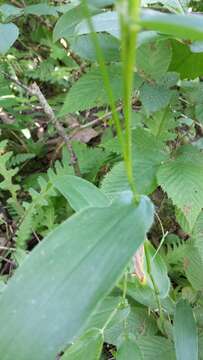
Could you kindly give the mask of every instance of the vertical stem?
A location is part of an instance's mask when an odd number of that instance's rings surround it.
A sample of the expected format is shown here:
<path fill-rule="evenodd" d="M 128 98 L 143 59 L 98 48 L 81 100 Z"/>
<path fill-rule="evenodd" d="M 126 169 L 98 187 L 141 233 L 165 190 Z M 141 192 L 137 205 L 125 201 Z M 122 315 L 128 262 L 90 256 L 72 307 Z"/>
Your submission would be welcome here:
<path fill-rule="evenodd" d="M 161 321 L 163 324 L 163 318 L 164 320 L 163 313 L 163 312 L 159 295 L 159 290 L 152 274 L 151 267 L 151 261 L 149 255 L 146 241 L 145 240 L 144 246 L 146 261 L 147 268 L 147 272 L 151 281 L 153 286 L 156 299 L 157 304 L 159 311 Z"/>
<path fill-rule="evenodd" d="M 90 12 L 88 7 L 87 0 L 83 0 L 84 10 L 84 11 L 88 24 L 92 38 L 93 43 L 95 48 L 97 58 L 101 71 L 105 88 L 107 93 L 112 113 L 112 116 L 119 140 L 123 154 L 124 154 L 125 150 L 125 145 L 121 126 L 115 103 L 114 96 L 111 85 L 107 68 L 101 47 L 100 46 L 98 39 L 97 34 L 94 30 L 94 27 L 92 21 Z"/>
<path fill-rule="evenodd" d="M 133 89 L 134 75 L 134 70 L 136 58 L 136 48 L 137 36 L 139 29 L 138 25 L 140 9 L 140 0 L 120 0 L 119 15 L 120 20 L 121 36 L 121 55 L 123 67 L 123 98 L 124 112 L 126 133 L 125 138 L 125 150 L 124 157 L 126 169 L 127 174 L 129 183 L 134 194 L 135 200 L 139 201 L 139 197 L 137 191 L 133 173 L 132 145 L 132 106 L 131 102 Z"/>

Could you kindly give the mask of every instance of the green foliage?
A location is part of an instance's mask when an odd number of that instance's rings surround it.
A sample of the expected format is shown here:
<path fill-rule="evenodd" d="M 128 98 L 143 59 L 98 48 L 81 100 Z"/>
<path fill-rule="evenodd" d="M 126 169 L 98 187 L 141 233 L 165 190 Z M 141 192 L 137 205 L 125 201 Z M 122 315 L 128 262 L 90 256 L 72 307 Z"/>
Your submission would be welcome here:
<path fill-rule="evenodd" d="M 103 335 L 101 331 L 101 330 L 94 328 L 96 329 L 91 329 L 89 330 L 83 335 L 78 339 L 76 341 L 73 345 L 69 347 L 62 357 L 62 360 L 80 360 L 84 359 L 84 360 L 88 358 L 90 360 L 99 360 L 102 349 L 103 341 Z"/>
<path fill-rule="evenodd" d="M 0 49 L 0 53 L 2 54 L 6 53 L 16 40 L 19 34 L 19 31 L 16 25 L 11 23 L 9 24 L 0 24 L 0 32 L 1 40 Z"/>
<path fill-rule="evenodd" d="M 156 139 L 151 133 L 146 130 L 139 128 L 133 131 L 133 153 L 137 155 L 134 159 L 133 168 L 136 184 L 140 193 L 150 194 L 156 187 L 156 174 L 159 166 L 167 157 L 167 153 L 164 148 L 163 144 Z M 111 171 L 107 174 L 102 183 L 102 190 L 111 196 L 117 196 L 115 195 L 121 191 L 129 188 L 123 162 L 115 165 Z M 110 151 L 115 151 L 115 146 L 114 142 L 110 141 L 103 145 Z"/>
<path fill-rule="evenodd" d="M 65 4 L 54 1 L 37 2 L 30 0 L 9 4 L 0 0 L 0 288 L 1 327 L 0 332 L 0 359 L 7 360 L 97 359 L 182 360 L 201 360 L 203 348 L 202 333 L 203 247 L 202 243 L 203 225 L 203 145 L 202 136 L 203 110 L 202 59 L 203 53 L 202 2 L 194 0 L 142 0 L 140 10 L 136 0 L 104 0 L 70 1 Z M 39 86 L 37 93 L 32 91 L 34 81 Z"/>
<path fill-rule="evenodd" d="M 72 113 L 76 111 L 93 108 L 95 106 L 100 106 L 108 104 L 109 102 L 104 86 L 102 75 L 98 67 L 94 67 L 81 77 L 73 86 L 68 93 L 63 106 L 60 113 L 61 117 L 67 113 Z M 114 99 L 117 100 L 122 97 L 122 84 L 121 69 L 119 65 L 112 64 L 108 69 L 111 84 L 114 94 Z"/>
<path fill-rule="evenodd" d="M 203 158 L 201 153 L 196 149 L 190 145 L 188 145 L 181 148 L 176 154 L 175 158 L 171 159 L 165 163 L 159 168 L 158 175 L 158 182 L 167 193 L 172 200 L 175 205 L 182 211 L 184 215 L 187 220 L 190 227 L 192 229 L 195 223 L 203 205 L 202 188 L 203 180 L 202 166 L 203 162 Z"/>
<path fill-rule="evenodd" d="M 182 300 L 177 303 L 174 318 L 174 337 L 176 352 L 176 356 L 177 360 L 189 359 L 194 360 L 198 360 L 198 347 L 197 330 L 193 313 L 191 308 L 189 304 L 183 300 Z"/>
<path fill-rule="evenodd" d="M 34 360 L 37 356 L 39 360 L 48 357 L 53 359 L 64 344 L 70 342 L 81 331 L 91 312 L 95 309 L 97 304 L 109 291 L 122 274 L 123 270 L 136 250 L 144 240 L 147 232 L 153 220 L 153 206 L 149 199 L 144 196 L 136 209 L 132 201 L 132 194 L 124 193 L 119 201 L 105 208 L 88 208 L 71 217 L 62 224 L 45 239 L 22 265 L 4 292 L 1 297 L 2 320 L 6 326 L 0 336 L 0 351 L 3 355 L 6 347 L 8 359 L 12 359 L 18 348 L 19 360 L 29 358 Z M 11 347 L 11 335 L 10 326 L 12 322 L 15 335 L 15 342 Z M 38 331 L 35 332 L 41 319 L 43 319 L 40 329 L 40 342 L 38 342 Z M 11 313 L 7 305 L 12 297 L 12 307 L 16 311 Z M 138 225 L 136 234 L 133 227 L 129 226 L 134 220 Z M 62 316 L 58 316 L 56 308 L 60 308 Z M 101 259 L 104 253 L 109 255 Z M 25 318 L 24 314 L 30 314 L 30 316 Z M 55 262 L 56 257 L 61 260 Z M 80 288 L 80 296 L 77 295 Z M 20 326 L 22 331 L 18 332 Z M 50 347 L 50 336 L 52 340 Z"/>

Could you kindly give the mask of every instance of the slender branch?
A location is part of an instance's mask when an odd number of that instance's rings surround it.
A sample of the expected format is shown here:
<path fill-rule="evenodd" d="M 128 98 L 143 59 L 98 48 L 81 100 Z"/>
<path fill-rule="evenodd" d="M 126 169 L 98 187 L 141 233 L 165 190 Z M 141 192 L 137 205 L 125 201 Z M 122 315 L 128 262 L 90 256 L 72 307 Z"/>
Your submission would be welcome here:
<path fill-rule="evenodd" d="M 53 110 L 49 104 L 48 103 L 45 97 L 41 91 L 38 85 L 35 83 L 29 86 L 27 86 L 23 84 L 16 78 L 2 71 L 1 72 L 6 78 L 22 88 L 31 96 L 36 96 L 43 110 L 47 117 L 53 125 L 64 142 L 65 143 L 69 153 L 70 153 L 70 163 L 73 167 L 76 176 L 81 176 L 78 160 L 71 143 L 71 139 L 65 132 L 65 130 L 56 117 Z"/>

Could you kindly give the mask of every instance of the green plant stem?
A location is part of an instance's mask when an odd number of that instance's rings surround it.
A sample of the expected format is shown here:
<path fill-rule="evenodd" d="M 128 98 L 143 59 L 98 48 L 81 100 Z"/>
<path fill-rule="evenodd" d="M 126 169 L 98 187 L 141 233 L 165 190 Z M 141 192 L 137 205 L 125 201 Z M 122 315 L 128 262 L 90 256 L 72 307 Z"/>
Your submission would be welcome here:
<path fill-rule="evenodd" d="M 87 0 L 83 0 L 84 10 L 84 11 L 87 21 L 91 34 L 93 43 L 95 48 L 97 58 L 101 71 L 105 88 L 106 90 L 109 101 L 110 107 L 112 112 L 112 116 L 117 133 L 118 137 L 122 149 L 123 155 L 125 151 L 125 146 L 124 139 L 121 126 L 120 121 L 116 107 L 116 106 L 112 89 L 107 68 L 105 62 L 104 56 L 98 40 L 97 33 L 95 32 L 87 2 Z"/>
<path fill-rule="evenodd" d="M 151 267 L 151 261 L 149 255 L 146 241 L 145 240 L 144 246 L 147 269 L 147 272 L 152 283 L 154 290 L 156 300 L 159 311 L 160 318 L 163 323 L 164 318 L 163 316 L 163 312 L 159 295 L 159 290 L 156 283 L 154 278 L 152 274 Z"/>
<path fill-rule="evenodd" d="M 127 5 L 127 13 L 122 14 L 120 18 L 121 32 L 121 54 L 123 65 L 123 77 L 124 95 L 123 99 L 124 107 L 125 127 L 126 133 L 124 138 L 118 114 L 116 108 L 114 97 L 103 53 L 98 40 L 97 34 L 94 30 L 94 27 L 91 19 L 91 15 L 87 4 L 87 0 L 83 0 L 85 17 L 86 16 L 93 42 L 103 78 L 104 85 L 109 99 L 109 103 L 112 111 L 112 116 L 122 151 L 129 184 L 134 195 L 135 202 L 138 203 L 140 198 L 137 191 L 133 175 L 132 152 L 132 103 L 131 105 L 134 75 L 134 69 L 136 49 L 136 41 L 139 28 L 137 25 L 139 18 L 140 0 L 120 0 L 121 6 L 128 4 Z"/>
<path fill-rule="evenodd" d="M 136 58 L 136 45 L 139 28 L 138 26 L 140 9 L 140 0 L 128 0 L 128 2 L 124 0 L 120 1 L 119 15 L 121 32 L 121 55 L 123 67 L 123 100 L 125 123 L 125 148 L 124 157 L 128 181 L 133 192 L 135 200 L 139 203 L 139 197 L 134 179 L 133 170 L 132 143 L 132 102 L 131 102 L 133 90 L 134 74 L 134 70 Z"/>

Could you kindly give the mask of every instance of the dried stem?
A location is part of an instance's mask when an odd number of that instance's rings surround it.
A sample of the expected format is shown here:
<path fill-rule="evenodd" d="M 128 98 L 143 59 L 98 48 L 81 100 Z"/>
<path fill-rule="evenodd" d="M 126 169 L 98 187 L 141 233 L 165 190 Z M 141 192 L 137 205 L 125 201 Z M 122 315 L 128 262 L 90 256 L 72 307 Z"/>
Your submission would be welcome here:
<path fill-rule="evenodd" d="M 73 167 L 76 176 L 81 176 L 78 160 L 71 143 L 71 139 L 65 132 L 65 130 L 56 117 L 53 110 L 49 104 L 48 103 L 45 97 L 41 91 L 38 85 L 35 83 L 29 86 L 27 86 L 23 84 L 16 78 L 11 76 L 6 73 L 1 71 L 2 74 L 8 79 L 25 90 L 25 92 L 31 96 L 35 96 L 38 100 L 43 110 L 47 117 L 53 125 L 64 142 L 65 143 L 69 153 L 70 153 L 70 163 Z"/>

